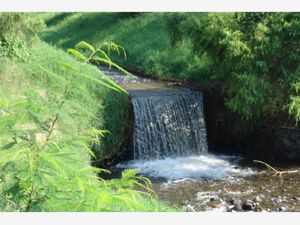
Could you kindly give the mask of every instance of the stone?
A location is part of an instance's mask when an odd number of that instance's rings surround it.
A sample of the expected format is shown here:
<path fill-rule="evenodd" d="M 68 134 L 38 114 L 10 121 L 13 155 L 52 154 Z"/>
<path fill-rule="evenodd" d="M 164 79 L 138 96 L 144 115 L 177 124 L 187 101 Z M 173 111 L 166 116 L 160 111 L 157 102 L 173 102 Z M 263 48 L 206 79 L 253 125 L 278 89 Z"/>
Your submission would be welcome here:
<path fill-rule="evenodd" d="M 287 138 L 283 138 L 282 140 L 285 146 L 288 147 L 290 146 L 290 140 Z"/>
<path fill-rule="evenodd" d="M 290 139 L 294 141 L 298 139 L 300 139 L 299 135 L 295 133 L 293 133 L 290 135 Z"/>
<path fill-rule="evenodd" d="M 216 200 L 213 196 L 211 199 L 210 197 L 210 202 L 212 202 Z"/>
<path fill-rule="evenodd" d="M 236 211 L 241 211 L 242 209 L 242 208 L 241 204 L 235 204 L 237 205 L 232 205 L 234 206 L 230 209 Z"/>
<path fill-rule="evenodd" d="M 233 212 L 242 211 L 243 210 L 241 204 L 235 204 L 233 205 L 232 203 L 231 205 L 227 205 L 227 211 L 229 212 Z"/>
<path fill-rule="evenodd" d="M 261 204 L 258 202 L 253 202 L 254 207 L 255 206 L 259 206 Z"/>
<path fill-rule="evenodd" d="M 232 199 L 228 201 L 230 202 L 229 203 L 232 205 L 241 204 L 241 200 L 237 199 Z"/>
<path fill-rule="evenodd" d="M 278 208 L 277 211 L 281 212 L 285 212 L 288 211 L 288 208 L 284 206 L 282 206 Z"/>
<path fill-rule="evenodd" d="M 262 199 L 258 196 L 257 196 L 252 200 L 255 202 L 262 202 Z"/>
<path fill-rule="evenodd" d="M 242 205 L 242 209 L 246 211 L 250 211 L 255 209 L 253 202 L 254 201 L 249 200 L 245 201 Z"/>
<path fill-rule="evenodd" d="M 213 208 L 220 208 L 221 205 L 217 203 L 213 203 L 209 205 Z"/>
<path fill-rule="evenodd" d="M 230 206 L 228 207 L 230 211 L 241 211 L 242 209 L 241 200 L 237 199 L 230 199 L 229 202 Z"/>

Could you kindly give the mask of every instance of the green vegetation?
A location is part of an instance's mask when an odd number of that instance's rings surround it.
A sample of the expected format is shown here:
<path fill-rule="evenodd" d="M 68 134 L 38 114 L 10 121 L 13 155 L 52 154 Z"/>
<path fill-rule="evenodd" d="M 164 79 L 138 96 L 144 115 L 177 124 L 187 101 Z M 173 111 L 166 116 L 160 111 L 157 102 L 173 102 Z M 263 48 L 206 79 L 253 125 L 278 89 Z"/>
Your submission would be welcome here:
<path fill-rule="evenodd" d="M 205 54 L 212 62 L 211 79 L 220 83 L 227 107 L 246 119 L 256 119 L 277 117 L 279 114 L 286 113 L 288 107 L 290 113 L 297 122 L 300 118 L 297 106 L 297 98 L 294 97 L 295 93 L 295 87 L 300 78 L 300 69 L 299 65 L 300 59 L 300 15 L 296 13 L 210 13 L 207 14 L 189 15 L 188 14 L 172 15 L 171 20 L 178 20 L 178 15 L 182 21 L 170 27 L 171 33 L 175 42 L 187 38 L 192 41 L 193 53 L 200 56 Z"/>
<path fill-rule="evenodd" d="M 222 95 L 226 106 L 247 122 L 255 121 L 255 125 L 261 123 L 294 124 L 300 120 L 300 66 L 300 13 L 294 13 L 37 13 L 0 13 L 0 169 L 0 210 L 5 211 L 164 211 L 175 210 L 158 201 L 152 193 L 149 180 L 136 176 L 136 171 L 130 170 L 124 171 L 122 178 L 108 181 L 101 180 L 97 174 L 108 172 L 91 166 L 91 160 L 96 161 L 115 156 L 126 138 L 128 115 L 128 97 L 127 92 L 107 78 L 100 70 L 88 63 L 105 63 L 118 68 L 141 70 L 144 74 L 163 79 L 169 79 L 216 87 Z M 137 191 L 135 186 L 141 186 L 146 192 Z"/>
<path fill-rule="evenodd" d="M 189 80 L 197 80 L 199 71 L 204 75 L 207 71 L 207 67 L 204 61 L 200 61 L 197 57 L 192 56 L 189 52 L 190 45 L 189 41 L 183 43 L 183 47 L 179 48 L 171 48 L 167 26 L 168 14 L 162 13 L 141 13 L 132 15 L 132 13 L 77 13 L 65 16 L 63 20 L 47 27 L 41 34 L 41 38 L 50 43 L 64 49 L 70 48 L 80 41 L 84 40 L 97 46 L 104 41 L 113 41 L 119 44 L 125 48 L 127 52 L 127 60 L 112 56 L 113 59 L 125 68 L 131 68 L 141 70 L 146 74 L 166 79 Z M 47 17 L 46 23 L 53 20 Z M 58 13 L 54 18 L 61 17 Z"/>
<path fill-rule="evenodd" d="M 61 21 L 49 26 L 41 35 L 43 39 L 64 49 L 72 46 L 80 40 L 86 40 L 95 45 L 99 44 L 103 39 L 117 42 L 127 49 L 128 61 L 117 59 L 115 60 L 124 67 L 139 69 L 145 73 L 160 78 L 186 81 L 208 86 L 217 86 L 223 95 L 225 106 L 245 120 L 255 120 L 258 125 L 260 122 L 271 123 L 279 117 L 284 119 L 280 122 L 294 124 L 300 119 L 299 90 L 299 41 L 300 21 L 298 13 L 163 13 L 142 13 L 133 15 L 124 13 L 79 13 L 66 15 Z M 62 16 L 57 14 L 45 20 L 51 21 Z"/>
<path fill-rule="evenodd" d="M 118 145 L 124 136 L 124 128 L 127 116 L 127 94 L 119 87 L 108 79 L 95 67 L 78 61 L 64 51 L 56 48 L 39 40 L 35 35 L 43 25 L 43 21 L 31 14 L 4 14 L 0 15 L 0 25 L 6 29 L 1 29 L 0 68 L 0 169 L 0 211 L 164 211 L 175 210 L 159 202 L 153 194 L 148 194 L 151 186 L 149 180 L 136 176 L 136 170 L 127 170 L 123 172 L 121 179 L 105 181 L 98 177 L 98 173 L 104 173 L 108 171 L 90 166 L 90 159 L 98 159 L 117 150 Z M 145 192 L 136 191 L 135 186 L 142 186 Z M 33 22 L 27 27 L 22 25 L 28 20 Z M 18 40 L 20 44 L 15 47 L 13 40 Z M 79 51 L 68 50 L 78 56 Z M 87 43 L 82 42 L 78 47 L 82 47 Z M 107 136 L 109 141 L 103 142 Z M 96 152 L 90 151 L 92 146 Z"/>

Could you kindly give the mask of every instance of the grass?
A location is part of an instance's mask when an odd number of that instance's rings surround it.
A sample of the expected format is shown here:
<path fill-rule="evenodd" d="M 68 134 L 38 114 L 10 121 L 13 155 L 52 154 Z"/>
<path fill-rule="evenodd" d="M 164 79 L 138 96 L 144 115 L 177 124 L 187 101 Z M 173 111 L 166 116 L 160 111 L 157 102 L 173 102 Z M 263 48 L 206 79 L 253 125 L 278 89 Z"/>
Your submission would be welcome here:
<path fill-rule="evenodd" d="M 40 35 L 43 40 L 64 49 L 71 47 L 79 41 L 84 40 L 95 45 L 100 45 L 104 40 L 113 41 L 123 46 L 127 50 L 127 61 L 114 56 L 114 60 L 124 67 L 139 70 L 148 75 L 163 79 L 183 80 L 192 82 L 197 81 L 205 82 L 208 78 L 209 70 L 209 62 L 206 57 L 199 58 L 195 57 L 190 54 L 190 43 L 186 41 L 179 46 L 173 47 L 170 42 L 166 23 L 169 13 L 143 13 L 131 15 L 133 13 L 75 13 L 73 14 L 59 14 L 51 15 L 45 14 L 40 16 L 47 17 L 46 24 L 48 20 L 48 27 Z M 49 22 L 55 20 L 55 23 Z"/>
<path fill-rule="evenodd" d="M 90 141 L 89 135 L 93 137 L 93 143 L 97 146 L 95 152 L 99 159 L 117 151 L 123 138 L 127 120 L 127 95 L 104 87 L 62 67 L 61 63 L 67 63 L 80 69 L 80 73 L 88 76 L 97 78 L 98 68 L 88 65 L 83 66 L 64 51 L 39 40 L 28 49 L 28 54 L 21 59 L 12 57 L 0 57 L 0 129 L 1 133 L 0 140 L 1 153 L 0 166 L 0 211 L 172 211 L 176 210 L 159 201 L 154 197 L 134 190 L 135 172 L 125 171 L 122 179 L 109 181 L 102 181 L 97 174 L 102 171 L 90 165 L 91 152 L 88 150 Z M 94 128 L 110 130 L 110 134 L 103 137 Z M 66 82 L 70 82 L 70 89 L 66 88 Z M 47 143 L 47 137 L 51 138 Z"/>

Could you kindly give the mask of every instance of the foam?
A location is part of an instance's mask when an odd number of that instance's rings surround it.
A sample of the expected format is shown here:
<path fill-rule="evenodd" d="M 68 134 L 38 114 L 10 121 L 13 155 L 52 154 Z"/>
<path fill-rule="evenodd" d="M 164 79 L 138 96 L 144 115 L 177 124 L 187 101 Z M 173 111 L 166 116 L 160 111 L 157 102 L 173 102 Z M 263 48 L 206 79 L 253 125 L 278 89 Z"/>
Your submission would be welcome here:
<path fill-rule="evenodd" d="M 169 180 L 177 180 L 190 178 L 199 180 L 204 179 L 220 180 L 225 179 L 230 179 L 234 177 L 242 177 L 253 174 L 255 172 L 249 168 L 243 168 L 239 166 L 237 162 L 242 158 L 231 156 L 208 154 L 202 154 L 204 155 L 195 156 L 181 157 L 160 159 L 156 160 L 134 160 L 123 163 L 117 165 L 118 168 L 134 168 L 138 169 L 141 174 L 155 178 L 165 178 Z"/>

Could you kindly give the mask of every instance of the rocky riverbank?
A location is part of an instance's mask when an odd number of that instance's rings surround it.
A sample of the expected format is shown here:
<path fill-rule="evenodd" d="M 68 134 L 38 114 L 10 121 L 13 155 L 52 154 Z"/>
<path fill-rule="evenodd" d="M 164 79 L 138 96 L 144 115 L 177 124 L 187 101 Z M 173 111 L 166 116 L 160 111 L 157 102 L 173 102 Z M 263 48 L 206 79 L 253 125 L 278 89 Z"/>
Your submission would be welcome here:
<path fill-rule="evenodd" d="M 182 207 L 187 211 L 214 211 L 237 212 L 300 212 L 300 173 L 297 174 L 285 175 L 281 178 L 272 176 L 272 174 L 263 171 L 255 175 L 239 179 L 218 181 L 206 180 L 198 181 L 190 179 L 186 180 L 178 181 L 154 183 L 154 188 L 160 199 Z"/>

